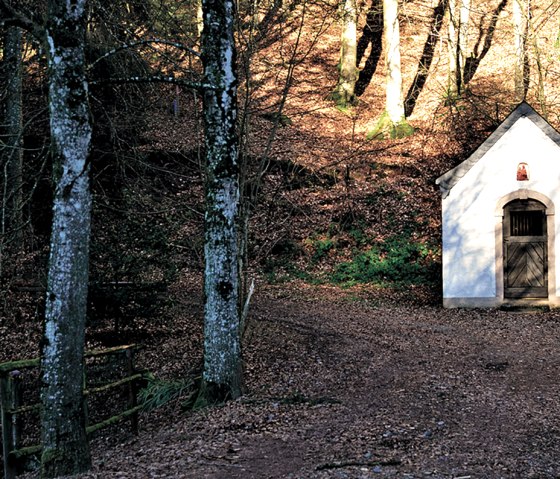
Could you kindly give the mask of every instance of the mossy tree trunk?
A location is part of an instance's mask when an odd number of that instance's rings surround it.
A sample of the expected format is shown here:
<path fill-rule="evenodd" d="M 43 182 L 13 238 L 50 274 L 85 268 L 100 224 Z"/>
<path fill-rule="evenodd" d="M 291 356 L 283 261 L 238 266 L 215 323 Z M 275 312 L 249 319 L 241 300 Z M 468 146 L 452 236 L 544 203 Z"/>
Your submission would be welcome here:
<path fill-rule="evenodd" d="M 400 46 L 400 33 L 398 13 L 398 0 L 383 0 L 383 36 L 385 49 L 386 77 L 386 96 L 385 109 L 373 130 L 366 135 L 368 139 L 402 138 L 411 135 L 414 131 L 406 119 L 404 101 L 402 89 L 402 80 Z"/>
<path fill-rule="evenodd" d="M 355 103 L 355 87 L 358 75 L 357 62 L 357 11 L 356 0 L 345 0 L 342 6 L 341 25 L 342 23 L 340 56 L 339 65 L 339 78 L 337 86 L 335 90 L 332 94 L 333 99 L 339 107 L 346 108 Z"/>
<path fill-rule="evenodd" d="M 84 40 L 87 0 L 49 0 L 46 32 L 46 47 L 48 63 L 49 101 L 51 138 L 55 169 L 59 171 L 54 202 L 43 344 L 41 365 L 43 386 L 42 393 L 42 478 L 74 474 L 90 468 L 90 456 L 85 429 L 86 424 L 83 393 L 83 360 L 87 294 L 91 204 L 88 159 L 91 137 L 88 91 L 85 74 Z"/>
<path fill-rule="evenodd" d="M 23 34 L 21 29 L 17 27 L 7 27 L 4 37 L 4 53 L 3 60 L 6 73 L 5 126 L 5 144 L 3 148 L 2 161 L 4 168 L 3 174 L 4 178 L 2 220 L 2 236 L 5 237 L 7 233 L 14 240 L 16 247 L 22 247 L 23 225 L 22 209 L 23 205 L 22 194 L 23 132 L 22 83 L 22 54 Z"/>
<path fill-rule="evenodd" d="M 231 0 L 203 0 L 204 24 L 202 39 L 202 52 L 206 89 L 204 93 L 204 112 L 206 159 L 205 266 L 205 320 L 204 333 L 205 341 L 203 383 L 198 403 L 212 403 L 238 397 L 241 393 L 241 362 L 239 290 L 240 286 L 238 236 L 239 188 L 238 143 L 236 131 L 237 97 L 236 51 L 233 34 L 234 28 L 235 3 Z"/>

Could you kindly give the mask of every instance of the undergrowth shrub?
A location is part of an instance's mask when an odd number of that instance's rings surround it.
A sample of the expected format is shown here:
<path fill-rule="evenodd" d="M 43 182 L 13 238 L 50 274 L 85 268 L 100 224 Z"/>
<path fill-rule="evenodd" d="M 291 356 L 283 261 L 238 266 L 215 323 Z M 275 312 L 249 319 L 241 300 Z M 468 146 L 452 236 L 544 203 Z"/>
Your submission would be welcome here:
<path fill-rule="evenodd" d="M 113 321 L 115 330 L 129 327 L 134 329 L 137 318 L 156 318 L 164 316 L 170 303 L 166 288 L 177 279 L 178 270 L 170 244 L 178 229 L 178 221 L 171 215 L 161 215 L 154 219 L 153 215 L 143 213 L 155 208 L 153 199 L 143 191 L 133 193 L 125 188 L 120 198 L 114 200 L 115 206 L 109 202 L 110 208 L 103 209 L 99 201 L 95 203 L 94 218 L 95 222 L 92 234 L 90 275 L 92 283 L 88 300 L 88 318 L 91 324 L 99 324 L 104 320 Z"/>
<path fill-rule="evenodd" d="M 268 255 L 261 260 L 261 264 L 262 270 L 268 282 L 272 284 L 284 282 L 294 278 L 298 278 L 307 280 L 310 276 L 299 268 L 298 264 L 298 260 L 303 253 L 302 247 L 294 240 L 290 238 L 284 238 L 276 243 L 270 250 Z"/>
<path fill-rule="evenodd" d="M 267 260 L 263 266 L 262 270 L 265 275 L 267 282 L 274 284 L 282 283 L 294 279 L 299 279 L 310 282 L 314 281 L 312 275 L 302 269 L 296 264 L 291 259 L 281 258 L 272 258 Z"/>
<path fill-rule="evenodd" d="M 329 237 L 328 238 L 313 240 L 312 244 L 314 251 L 311 260 L 313 264 L 318 262 L 327 256 L 329 252 L 335 248 L 335 240 Z"/>
<path fill-rule="evenodd" d="M 388 238 L 383 242 L 373 245 L 366 251 L 356 254 L 352 260 L 338 265 L 332 275 L 332 280 L 336 283 L 370 283 L 383 284 L 388 283 L 411 284 L 420 284 L 429 282 L 434 280 L 436 275 L 436 265 L 433 259 L 432 248 L 425 243 L 414 241 L 409 237 L 396 235 Z"/>
<path fill-rule="evenodd" d="M 146 386 L 139 391 L 138 399 L 144 411 L 148 411 L 159 408 L 172 401 L 176 401 L 181 400 L 185 406 L 191 403 L 197 390 L 196 382 L 194 378 L 190 378 L 166 381 L 150 376 L 147 380 Z"/>

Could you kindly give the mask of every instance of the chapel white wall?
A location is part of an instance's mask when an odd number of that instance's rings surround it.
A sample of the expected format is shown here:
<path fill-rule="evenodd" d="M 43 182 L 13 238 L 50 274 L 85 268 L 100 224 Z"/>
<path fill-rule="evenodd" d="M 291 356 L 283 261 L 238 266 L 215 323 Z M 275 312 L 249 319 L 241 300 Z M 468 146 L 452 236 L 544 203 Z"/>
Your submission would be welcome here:
<path fill-rule="evenodd" d="M 521 117 L 464 176 L 449 192 L 442 204 L 443 240 L 443 299 L 461 298 L 486 298 L 491 303 L 490 298 L 496 298 L 496 224 L 495 209 L 499 199 L 517 190 L 531 190 L 540 192 L 557 204 L 560 181 L 560 149 L 545 133 L 526 117 Z M 517 166 L 521 162 L 529 163 L 529 181 L 516 181 Z M 560 254 L 556 254 L 556 271 L 560 271 Z M 556 239 L 560 238 L 557 221 L 555 221 Z M 560 293 L 558 286 L 555 294 Z"/>

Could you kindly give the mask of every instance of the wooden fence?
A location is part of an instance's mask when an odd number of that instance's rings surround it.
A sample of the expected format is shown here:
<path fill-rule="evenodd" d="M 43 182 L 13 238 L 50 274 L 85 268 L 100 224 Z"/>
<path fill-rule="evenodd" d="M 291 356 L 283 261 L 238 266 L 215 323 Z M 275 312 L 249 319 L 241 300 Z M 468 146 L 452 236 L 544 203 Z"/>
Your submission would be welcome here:
<path fill-rule="evenodd" d="M 138 345 L 127 345 L 101 350 L 94 350 L 85 353 L 84 382 L 85 386 L 84 393 L 86 401 L 86 430 L 89 435 L 103 428 L 117 423 L 129 417 L 132 430 L 134 434 L 138 434 L 138 413 L 142 407 L 137 404 L 137 384 L 144 377 L 144 373 L 135 369 L 134 362 L 134 356 L 138 349 Z M 4 474 L 4 479 L 12 479 L 18 474 L 19 464 L 27 457 L 39 454 L 43 448 L 39 443 L 22 447 L 21 440 L 22 416 L 31 413 L 39 413 L 41 409 L 41 403 L 22 404 L 22 382 L 25 377 L 25 370 L 39 369 L 40 365 L 40 358 L 0 364 L 0 406 L 2 429 L 2 435 Z M 124 411 L 93 424 L 89 425 L 88 406 L 88 399 L 95 395 L 107 392 L 114 389 L 123 387 L 128 390 L 127 407 Z M 113 377 L 107 382 L 97 382 L 88 386 L 88 380 L 94 377 L 88 373 L 88 362 L 92 363 L 89 369 L 93 369 L 93 362 L 101 358 L 115 357 L 120 355 L 124 360 L 120 378 L 115 381 Z M 110 370 L 109 375 L 114 376 L 114 372 Z M 101 381 L 108 380 L 101 377 Z"/>

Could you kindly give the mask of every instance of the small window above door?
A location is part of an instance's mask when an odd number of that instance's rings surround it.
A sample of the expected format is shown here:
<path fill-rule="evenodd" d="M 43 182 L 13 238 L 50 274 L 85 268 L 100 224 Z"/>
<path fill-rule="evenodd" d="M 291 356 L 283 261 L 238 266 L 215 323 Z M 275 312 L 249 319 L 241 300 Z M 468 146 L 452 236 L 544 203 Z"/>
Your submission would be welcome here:
<path fill-rule="evenodd" d="M 516 200 L 509 203 L 505 206 L 504 211 L 505 215 L 504 220 L 504 234 L 508 237 L 531 236 L 546 236 L 546 214 L 545 206 L 537 200 L 527 199 L 529 200 Z"/>
<path fill-rule="evenodd" d="M 510 236 L 543 236 L 543 227 L 544 223 L 543 219 L 544 213 L 543 211 L 510 211 Z"/>

